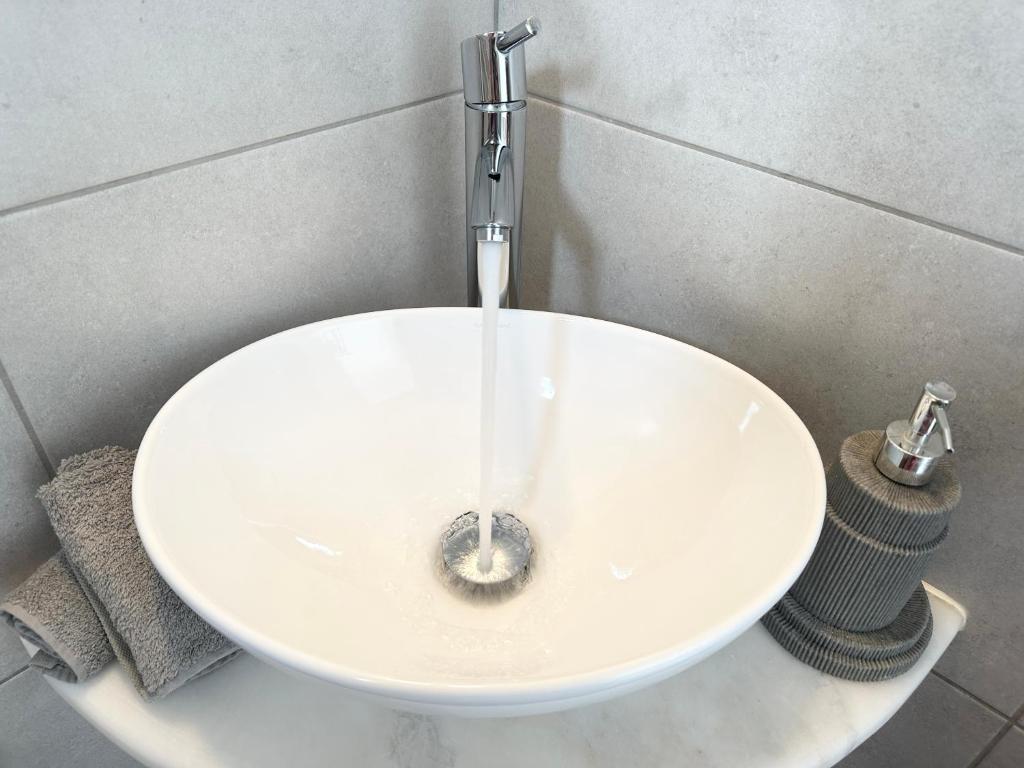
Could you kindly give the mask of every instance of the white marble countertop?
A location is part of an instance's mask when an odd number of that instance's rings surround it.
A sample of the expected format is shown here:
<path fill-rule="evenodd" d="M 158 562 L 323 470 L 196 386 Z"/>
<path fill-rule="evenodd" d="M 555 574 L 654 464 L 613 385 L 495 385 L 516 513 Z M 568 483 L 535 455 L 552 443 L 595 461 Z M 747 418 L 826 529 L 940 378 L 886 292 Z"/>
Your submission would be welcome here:
<path fill-rule="evenodd" d="M 371 768 L 379 766 L 558 766 L 563 767 L 625 766 L 816 767 L 833 765 L 878 729 L 905 702 L 963 626 L 967 615 L 955 601 L 929 586 L 934 619 L 933 637 L 920 662 L 903 677 L 880 683 L 854 683 L 825 676 L 790 657 L 759 624 L 707 660 L 654 687 L 606 703 L 554 714 L 511 719 L 471 720 L 400 713 L 368 704 L 333 685 L 282 671 L 247 656 L 156 703 L 146 704 L 138 697 L 124 672 L 114 664 L 86 684 L 74 685 L 46 679 L 61 696 L 119 746 L 147 765 L 171 768 L 356 765 Z"/>

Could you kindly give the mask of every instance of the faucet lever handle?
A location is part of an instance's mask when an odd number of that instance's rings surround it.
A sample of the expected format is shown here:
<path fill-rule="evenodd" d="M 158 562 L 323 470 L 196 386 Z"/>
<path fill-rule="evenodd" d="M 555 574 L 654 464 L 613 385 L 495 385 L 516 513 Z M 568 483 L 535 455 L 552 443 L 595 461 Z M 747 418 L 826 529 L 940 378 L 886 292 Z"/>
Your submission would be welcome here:
<path fill-rule="evenodd" d="M 531 16 L 516 26 L 498 35 L 495 41 L 496 48 L 500 53 L 505 54 L 538 34 L 541 29 L 540 19 Z"/>

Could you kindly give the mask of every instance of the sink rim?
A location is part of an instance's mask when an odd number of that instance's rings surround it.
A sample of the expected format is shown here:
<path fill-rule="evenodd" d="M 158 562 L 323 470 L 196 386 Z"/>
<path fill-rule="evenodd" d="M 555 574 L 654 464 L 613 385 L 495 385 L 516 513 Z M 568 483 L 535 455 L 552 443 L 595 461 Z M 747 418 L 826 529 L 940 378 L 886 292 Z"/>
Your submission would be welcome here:
<path fill-rule="evenodd" d="M 647 655 L 591 670 L 530 681 L 511 680 L 457 683 L 435 683 L 366 672 L 298 650 L 221 612 L 184 575 L 161 545 L 140 495 L 158 430 L 179 400 L 189 396 L 207 374 L 255 346 L 286 335 L 304 333 L 318 326 L 366 320 L 381 315 L 464 315 L 480 311 L 470 307 L 428 307 L 384 310 L 337 317 L 298 326 L 267 336 L 226 355 L 192 377 L 163 405 L 148 428 L 140 446 L 133 474 L 132 492 L 135 523 L 145 550 L 159 573 L 184 602 L 209 623 L 252 654 L 271 663 L 329 681 L 368 695 L 398 702 L 462 706 L 483 705 L 535 705 L 567 699 L 582 698 L 599 691 L 612 692 L 646 679 L 661 680 L 722 648 L 755 623 L 782 596 L 807 564 L 820 534 L 824 516 L 826 496 L 824 470 L 815 442 L 801 419 L 781 397 L 754 376 L 735 365 L 693 345 L 643 329 L 594 318 L 533 310 L 506 310 L 527 315 L 542 315 L 553 320 L 602 326 L 613 332 L 638 335 L 647 342 L 674 348 L 684 348 L 730 375 L 746 379 L 767 401 L 773 402 L 797 435 L 815 471 L 814 505 L 820 509 L 813 527 L 806 530 L 800 557 L 788 571 L 776 577 L 761 599 L 722 626 L 710 626 L 697 635 Z"/>

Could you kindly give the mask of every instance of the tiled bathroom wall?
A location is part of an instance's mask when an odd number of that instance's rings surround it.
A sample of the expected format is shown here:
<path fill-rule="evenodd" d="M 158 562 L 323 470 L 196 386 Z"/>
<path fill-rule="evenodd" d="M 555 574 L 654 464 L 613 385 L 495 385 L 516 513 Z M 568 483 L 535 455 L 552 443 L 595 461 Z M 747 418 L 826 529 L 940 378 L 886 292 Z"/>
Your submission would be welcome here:
<path fill-rule="evenodd" d="M 926 0 L 902 2 L 616 2 L 597 5 L 579 0 L 502 0 L 502 27 L 535 13 L 545 26 L 527 55 L 531 91 L 525 245 L 526 305 L 637 325 L 695 344 L 747 369 L 782 395 L 809 425 L 827 462 L 846 435 L 906 417 L 926 378 L 944 376 L 960 391 L 951 411 L 964 494 L 948 543 L 933 563 L 928 579 L 961 600 L 971 613 L 966 629 L 940 662 L 936 672 L 889 725 L 845 761 L 843 766 L 1024 766 L 1024 735 L 1014 723 L 1024 712 L 1024 538 L 1022 525 L 1024 394 L 1024 222 L 1020 212 L 1024 155 L 1024 9 L 1012 0 L 976 4 Z"/>
<path fill-rule="evenodd" d="M 956 527 L 928 578 L 967 604 L 968 628 L 908 705 L 843 766 L 1007 766 L 1024 764 L 1024 641 L 1024 534 L 1020 533 L 1024 412 L 1024 224 L 1018 210 L 1024 181 L 1024 10 L 1010 0 L 978 4 L 917 0 L 855 3 L 500 0 L 501 23 L 537 13 L 545 30 L 529 47 L 531 98 L 525 246 L 527 305 L 612 319 L 692 342 L 751 371 L 781 394 L 807 422 L 827 459 L 846 434 L 904 417 L 925 378 L 945 375 L 961 393 L 951 412 L 965 492 Z M 493 24 L 492 0 L 233 2 L 67 4 L 42 0 L 5 5 L 0 39 L 0 595 L 20 581 L 56 547 L 33 493 L 65 455 L 107 443 L 136 444 L 158 407 L 187 379 L 225 353 L 270 333 L 321 318 L 389 307 L 461 303 L 463 296 L 463 160 L 458 41 Z M 0 765 L 134 766 L 24 669 L 25 657 L 10 633 L 0 630 Z"/>
<path fill-rule="evenodd" d="M 458 42 L 493 24 L 493 2 L 437 0 L 427 3 L 345 0 L 262 3 L 59 3 L 4 3 L 0 28 L 0 460 L 0 597 L 24 578 L 57 547 L 34 493 L 65 455 L 110 443 L 135 446 L 159 406 L 192 375 L 228 352 L 271 333 L 322 318 L 398 306 L 460 304 L 464 298 L 463 153 Z M 25 666 L 26 656 L 9 631 L 0 631 L 0 765 L 109 767 L 136 764 L 98 735 Z"/>

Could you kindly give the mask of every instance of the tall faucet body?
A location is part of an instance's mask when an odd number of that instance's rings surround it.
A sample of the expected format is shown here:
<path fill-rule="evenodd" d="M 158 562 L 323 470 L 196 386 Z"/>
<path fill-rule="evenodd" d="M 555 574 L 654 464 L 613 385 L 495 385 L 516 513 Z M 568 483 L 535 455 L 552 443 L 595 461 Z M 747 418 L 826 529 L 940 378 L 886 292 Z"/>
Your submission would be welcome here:
<path fill-rule="evenodd" d="M 477 242 L 484 240 L 506 242 L 509 248 L 507 277 L 502 280 L 501 307 L 519 307 L 521 279 L 522 208 L 525 165 L 526 103 L 526 79 L 524 42 L 538 33 L 541 25 L 532 17 L 510 31 L 484 33 L 465 40 L 461 45 L 465 102 L 468 305 L 479 306 L 481 301 L 477 261 Z"/>

